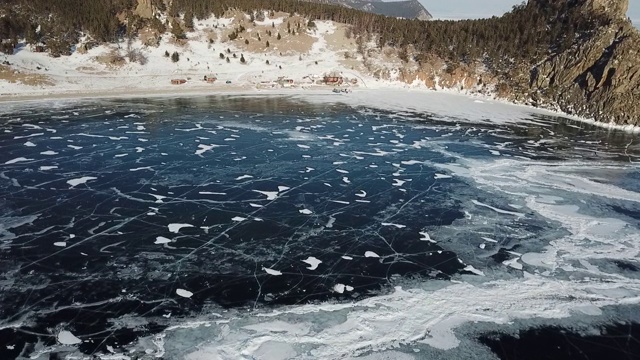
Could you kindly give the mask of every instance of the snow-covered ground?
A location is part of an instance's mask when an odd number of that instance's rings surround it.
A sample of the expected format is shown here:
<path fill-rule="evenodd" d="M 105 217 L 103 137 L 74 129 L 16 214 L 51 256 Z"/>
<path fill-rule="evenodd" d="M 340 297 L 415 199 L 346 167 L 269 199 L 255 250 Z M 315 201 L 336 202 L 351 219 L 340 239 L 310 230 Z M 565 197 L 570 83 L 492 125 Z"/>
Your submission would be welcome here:
<path fill-rule="evenodd" d="M 47 97 L 64 95 L 75 96 L 137 94 L 141 93 L 231 91 L 256 89 L 258 83 L 269 82 L 269 87 L 280 77 L 293 79 L 297 90 L 311 87 L 311 78 L 321 79 L 324 73 L 339 72 L 347 78 L 356 78 L 362 87 L 394 86 L 343 66 L 337 53 L 328 49 L 326 37 L 334 33 L 336 25 L 328 21 L 315 21 L 317 29 L 305 31 L 314 41 L 310 50 L 299 54 L 290 50 L 285 42 L 288 36 L 285 31 L 282 41 L 276 40 L 276 28 L 270 38 L 264 33 L 273 23 L 283 25 L 283 17 L 257 22 L 257 27 L 248 29 L 242 35 L 247 38 L 259 31 L 271 44 L 269 49 L 259 52 L 249 52 L 237 42 L 229 41 L 225 34 L 235 25 L 234 19 L 212 19 L 198 20 L 194 31 L 187 33 L 188 43 L 178 44 L 169 33 L 163 34 L 159 47 L 144 46 L 139 39 L 132 41 L 129 45 L 124 41 L 118 44 L 102 45 L 90 49 L 82 55 L 78 50 L 69 56 L 53 58 L 46 53 L 33 52 L 30 46 L 22 46 L 12 55 L 1 55 L 0 61 L 8 61 L 13 69 L 26 74 L 40 74 L 50 79 L 55 85 L 30 86 L 0 78 L 0 99 L 18 100 L 28 96 Z M 126 56 L 129 49 L 140 51 L 149 61 L 144 65 L 129 61 Z M 125 58 L 124 64 L 118 66 L 108 65 L 103 59 L 113 52 Z M 215 75 L 218 81 L 212 85 L 202 81 L 205 75 Z M 187 79 L 187 83 L 179 86 L 171 85 L 170 79 Z M 180 53 L 180 60 L 173 63 L 170 57 L 166 57 L 165 53 Z M 229 62 L 219 57 L 221 52 L 230 58 Z M 240 61 L 241 53 L 247 61 L 243 65 Z M 209 42 L 209 36 L 215 37 L 215 41 Z"/>

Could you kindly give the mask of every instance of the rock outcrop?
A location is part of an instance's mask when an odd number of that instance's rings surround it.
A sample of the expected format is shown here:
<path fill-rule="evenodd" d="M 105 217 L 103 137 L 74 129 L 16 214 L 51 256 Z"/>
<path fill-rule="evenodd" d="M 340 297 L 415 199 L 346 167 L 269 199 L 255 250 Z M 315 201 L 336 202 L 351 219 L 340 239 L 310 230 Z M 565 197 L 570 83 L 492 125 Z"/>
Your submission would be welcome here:
<path fill-rule="evenodd" d="M 565 112 L 593 118 L 602 122 L 613 122 L 626 125 L 640 125 L 640 34 L 627 19 L 628 0 L 585 0 L 582 6 L 586 16 L 598 14 L 608 16 L 610 25 L 598 29 L 587 40 L 579 42 L 567 51 L 549 56 L 545 61 L 532 68 L 530 75 L 528 90 L 520 94 L 514 94 L 515 100 L 525 100 L 529 97 L 534 104 L 547 107 L 555 105 Z"/>
<path fill-rule="evenodd" d="M 566 50 L 551 54 L 538 63 L 524 63 L 509 72 L 508 78 L 497 76 L 479 66 L 457 65 L 453 67 L 444 65 L 441 59 L 431 59 L 416 72 L 404 72 L 402 80 L 410 84 L 417 80 L 432 88 L 454 88 L 482 92 L 488 87 L 492 87 L 496 96 L 517 102 L 557 110 L 607 123 L 640 126 L 640 32 L 632 26 L 626 15 L 630 0 L 529 0 L 528 6 L 545 7 L 549 1 L 571 1 L 571 11 L 577 11 L 587 18 L 599 17 L 601 26 L 586 33 Z"/>

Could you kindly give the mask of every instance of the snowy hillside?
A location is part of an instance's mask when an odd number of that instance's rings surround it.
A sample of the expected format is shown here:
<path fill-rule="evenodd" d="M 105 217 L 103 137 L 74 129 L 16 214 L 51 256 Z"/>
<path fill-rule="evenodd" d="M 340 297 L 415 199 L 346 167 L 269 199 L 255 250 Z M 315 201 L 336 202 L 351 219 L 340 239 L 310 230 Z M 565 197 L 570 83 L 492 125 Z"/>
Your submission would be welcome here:
<path fill-rule="evenodd" d="M 318 21 L 308 29 L 306 19 L 282 13 L 270 18 L 267 12 L 263 21 L 250 22 L 245 14 L 233 13 L 228 17 L 195 21 L 194 31 L 188 32 L 185 40 L 177 40 L 168 32 L 162 35 L 157 47 L 144 45 L 141 37 L 129 42 L 97 46 L 84 51 L 79 51 L 85 44 L 79 43 L 72 55 L 55 58 L 30 46 L 19 46 L 14 55 L 1 55 L 0 60 L 4 65 L 0 73 L 1 95 L 9 97 L 70 94 L 95 95 L 116 95 L 121 93 L 192 91 L 228 91 L 254 89 L 276 89 L 284 87 L 305 88 L 328 88 L 318 83 L 326 74 L 338 74 L 346 80 L 341 86 L 360 87 L 393 86 L 392 82 L 378 80 L 367 72 L 362 65 L 362 56 L 357 53 L 355 40 L 345 37 L 346 26 L 328 21 Z M 229 35 L 240 24 L 247 28 L 233 40 L 229 40 Z M 186 83 L 179 86 L 170 84 L 172 79 L 185 79 Z M 203 81 L 205 76 L 218 78 L 214 84 Z M 283 83 L 282 78 L 293 80 L 293 84 Z M 179 61 L 171 60 L 174 53 L 178 53 Z M 294 28 L 294 35 L 288 32 L 289 27 Z M 130 53 L 135 53 L 138 59 L 130 57 Z M 407 86 L 404 82 L 394 86 Z"/>

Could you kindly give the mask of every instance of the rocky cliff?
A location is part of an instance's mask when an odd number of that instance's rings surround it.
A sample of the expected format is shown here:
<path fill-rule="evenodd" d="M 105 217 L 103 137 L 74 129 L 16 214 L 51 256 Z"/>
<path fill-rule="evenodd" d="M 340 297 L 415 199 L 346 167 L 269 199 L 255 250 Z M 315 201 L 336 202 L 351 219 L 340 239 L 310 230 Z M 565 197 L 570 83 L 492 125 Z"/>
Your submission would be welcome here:
<path fill-rule="evenodd" d="M 545 106 L 557 105 L 561 110 L 583 116 L 592 117 L 599 121 L 625 124 L 640 125 L 640 54 L 640 34 L 626 18 L 629 0 L 586 0 L 581 5 L 586 16 L 600 14 L 609 17 L 609 25 L 598 29 L 584 41 L 579 41 L 571 48 L 564 52 L 550 55 L 546 60 L 531 69 L 527 90 L 513 96 L 518 100 L 531 99 L 534 104 Z"/>
<path fill-rule="evenodd" d="M 403 82 L 412 83 L 417 80 L 433 88 L 454 88 L 487 93 L 489 88 L 493 88 L 497 96 L 513 101 L 558 110 L 608 123 L 640 126 L 640 33 L 626 17 L 629 0 L 529 0 L 528 6 L 546 7 L 550 1 L 568 1 L 571 5 L 571 11 L 576 11 L 586 18 L 599 17 L 598 25 L 606 24 L 586 32 L 575 39 L 569 48 L 559 52 L 549 48 L 549 54 L 541 61 L 524 62 L 511 69 L 487 69 L 482 62 L 467 64 L 447 64 L 442 59 L 432 58 L 418 68 L 409 63 L 401 70 Z"/>

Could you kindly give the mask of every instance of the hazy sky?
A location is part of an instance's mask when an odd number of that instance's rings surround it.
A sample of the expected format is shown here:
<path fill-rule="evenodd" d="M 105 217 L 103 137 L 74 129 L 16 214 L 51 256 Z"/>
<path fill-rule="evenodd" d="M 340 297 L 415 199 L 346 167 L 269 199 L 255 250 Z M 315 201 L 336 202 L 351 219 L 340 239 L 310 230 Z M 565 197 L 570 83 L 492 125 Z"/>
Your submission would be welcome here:
<path fill-rule="evenodd" d="M 524 0 L 419 0 L 435 18 L 448 18 L 453 19 L 468 18 L 489 17 L 495 15 L 499 15 L 511 9 L 513 5 L 520 4 Z M 640 22 L 640 0 L 630 0 L 630 7 L 628 16 L 632 18 L 636 27 Z"/>

